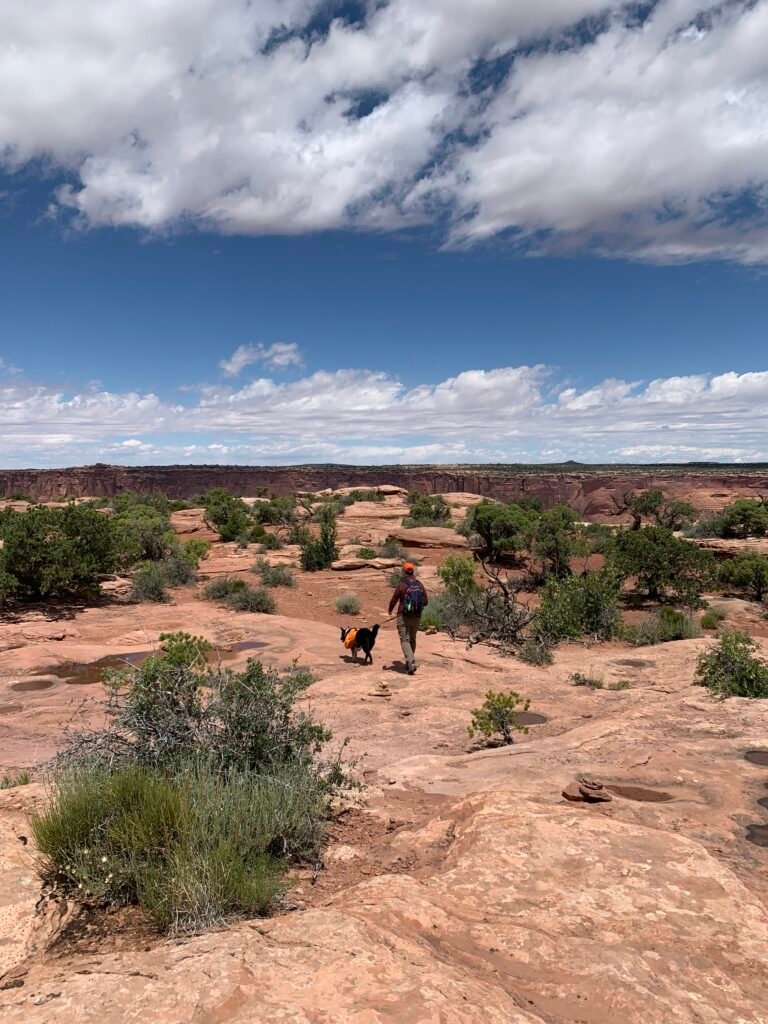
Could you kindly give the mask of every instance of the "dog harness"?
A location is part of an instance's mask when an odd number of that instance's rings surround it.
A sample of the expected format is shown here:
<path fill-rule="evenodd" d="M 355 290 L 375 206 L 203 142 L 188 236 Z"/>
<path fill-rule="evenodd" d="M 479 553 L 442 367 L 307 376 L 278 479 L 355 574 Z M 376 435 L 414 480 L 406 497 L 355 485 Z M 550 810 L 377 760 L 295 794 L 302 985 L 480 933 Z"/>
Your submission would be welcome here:
<path fill-rule="evenodd" d="M 358 630 L 355 628 L 350 628 L 345 636 L 344 645 L 346 649 L 351 650 L 355 646 L 355 642 Z"/>

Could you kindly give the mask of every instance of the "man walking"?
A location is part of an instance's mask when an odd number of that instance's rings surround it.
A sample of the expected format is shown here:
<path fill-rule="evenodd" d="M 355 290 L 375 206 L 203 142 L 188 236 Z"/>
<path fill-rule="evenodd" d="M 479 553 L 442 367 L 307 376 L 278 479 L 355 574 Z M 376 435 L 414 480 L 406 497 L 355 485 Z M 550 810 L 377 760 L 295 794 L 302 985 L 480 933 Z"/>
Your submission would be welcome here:
<path fill-rule="evenodd" d="M 403 577 L 394 590 L 389 606 L 389 614 L 391 615 L 397 605 L 397 628 L 408 674 L 415 674 L 417 667 L 415 657 L 416 643 L 422 611 L 428 604 L 428 597 L 425 587 L 415 576 L 415 566 L 407 561 L 403 566 Z"/>

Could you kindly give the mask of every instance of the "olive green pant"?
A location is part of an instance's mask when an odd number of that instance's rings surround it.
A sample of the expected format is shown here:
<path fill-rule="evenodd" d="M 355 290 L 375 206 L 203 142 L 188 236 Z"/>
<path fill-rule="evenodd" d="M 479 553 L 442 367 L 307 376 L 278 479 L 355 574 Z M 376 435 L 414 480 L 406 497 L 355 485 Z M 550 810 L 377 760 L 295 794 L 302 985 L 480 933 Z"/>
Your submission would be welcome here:
<path fill-rule="evenodd" d="M 415 657 L 417 637 L 421 616 L 421 614 L 415 615 L 398 615 L 397 620 L 397 629 L 404 658 L 409 669 L 416 667 L 416 661 Z"/>

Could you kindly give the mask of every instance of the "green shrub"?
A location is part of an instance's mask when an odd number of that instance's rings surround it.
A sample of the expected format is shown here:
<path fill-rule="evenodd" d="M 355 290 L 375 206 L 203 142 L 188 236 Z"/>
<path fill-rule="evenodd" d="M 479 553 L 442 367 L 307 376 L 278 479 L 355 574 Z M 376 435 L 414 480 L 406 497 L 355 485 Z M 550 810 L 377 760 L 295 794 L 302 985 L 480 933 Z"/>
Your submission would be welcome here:
<path fill-rule="evenodd" d="M 338 597 L 335 603 L 336 611 L 340 614 L 346 614 L 355 615 L 359 613 L 361 609 L 361 605 L 360 601 L 356 595 L 351 594 Z"/>
<path fill-rule="evenodd" d="M 618 512 L 627 512 L 632 518 L 632 530 L 639 530 L 644 521 L 675 531 L 691 523 L 696 515 L 696 509 L 688 502 L 665 498 L 661 490 L 645 490 L 626 499 L 623 504 L 616 503 Z"/>
<path fill-rule="evenodd" d="M 702 634 L 701 628 L 692 616 L 666 606 L 655 613 L 648 616 L 636 626 L 626 627 L 624 632 L 627 640 L 637 646 L 646 646 L 680 640 L 699 638 Z"/>
<path fill-rule="evenodd" d="M 331 734 L 306 711 L 296 712 L 295 701 L 312 679 L 295 665 L 282 674 L 252 659 L 241 674 L 208 666 L 205 656 L 211 645 L 201 638 L 179 633 L 162 635 L 163 650 L 137 667 L 106 673 L 107 697 L 98 729 L 74 734 L 54 765 L 49 805 L 31 821 L 44 879 L 69 895 L 114 905 L 138 903 L 157 927 L 172 932 L 196 932 L 239 916 L 265 912 L 283 889 L 288 857 L 316 858 L 331 798 L 351 784 L 339 757 L 328 761 L 319 758 Z"/>
<path fill-rule="evenodd" d="M 169 597 L 167 593 L 168 580 L 165 568 L 161 563 L 151 562 L 145 562 L 138 566 L 133 575 L 132 580 L 131 596 L 135 601 L 160 603 L 169 601 Z"/>
<path fill-rule="evenodd" d="M 274 496 L 267 501 L 263 501 L 254 505 L 253 513 L 256 523 L 279 526 L 291 526 L 295 524 L 296 518 L 296 500 L 292 497 L 280 497 Z"/>
<path fill-rule="evenodd" d="M 695 683 L 708 687 L 711 693 L 724 698 L 735 696 L 768 700 L 768 663 L 754 654 L 759 650 L 758 644 L 746 633 L 735 631 L 724 631 L 719 641 L 714 647 L 700 655 L 697 664 Z"/>
<path fill-rule="evenodd" d="M 518 653 L 519 659 L 528 664 L 538 667 L 546 667 L 553 663 L 553 655 L 552 646 L 544 637 L 531 637 L 522 646 Z"/>
<path fill-rule="evenodd" d="M 288 543 L 291 544 L 302 545 L 312 538 L 312 533 L 309 528 L 304 525 L 298 524 L 292 527 L 288 534 Z"/>
<path fill-rule="evenodd" d="M 400 568 L 391 570 L 387 577 L 387 585 L 394 588 L 401 582 L 404 577 L 404 571 Z"/>
<path fill-rule="evenodd" d="M 380 503 L 385 501 L 386 496 L 382 493 L 374 489 L 353 489 L 347 496 L 350 504 L 361 502 L 373 502 Z"/>
<path fill-rule="evenodd" d="M 157 562 L 145 562 L 140 564 L 134 572 L 132 580 L 132 596 L 135 601 L 163 602 L 168 601 L 167 588 L 184 585 L 195 581 L 197 575 L 196 571 L 200 552 L 207 549 L 200 548 L 202 542 L 193 540 L 183 545 L 176 544 L 165 559 Z"/>
<path fill-rule="evenodd" d="M 208 541 L 197 539 L 191 539 L 180 545 L 185 558 L 196 565 L 205 558 L 206 558 L 210 550 L 211 545 Z"/>
<path fill-rule="evenodd" d="M 540 608 L 535 621 L 535 632 L 549 647 L 567 639 L 574 640 L 586 636 L 602 640 L 610 639 L 618 633 L 621 627 L 619 604 L 621 589 L 621 580 L 609 567 L 583 575 L 550 580 L 543 590 Z"/>
<path fill-rule="evenodd" d="M 436 570 L 447 591 L 462 592 L 479 589 L 475 579 L 476 564 L 473 558 L 457 555 L 447 555 Z"/>
<path fill-rule="evenodd" d="M 541 561 L 544 575 L 561 579 L 571 574 L 570 561 L 576 555 L 588 555 L 590 546 L 580 535 L 577 512 L 565 505 L 555 505 L 552 509 L 542 512 L 532 527 L 530 535 L 530 547 L 532 555 Z"/>
<path fill-rule="evenodd" d="M 721 564 L 718 574 L 720 585 L 725 588 L 732 588 L 743 592 L 749 597 L 756 601 L 761 602 L 768 593 L 768 556 L 759 554 L 755 552 L 743 552 Z"/>
<path fill-rule="evenodd" d="M 204 588 L 202 596 L 206 599 L 220 602 L 233 611 L 272 614 L 276 611 L 276 602 L 270 593 L 264 588 L 253 588 L 244 579 L 229 577 L 225 577 L 212 581 Z"/>
<path fill-rule="evenodd" d="M 604 681 L 602 677 L 589 675 L 578 672 L 573 672 L 570 677 L 571 685 L 579 687 L 587 687 L 594 690 L 599 689 L 603 689 L 605 685 Z"/>
<path fill-rule="evenodd" d="M 422 612 L 419 623 L 419 628 L 422 632 L 428 629 L 437 629 L 438 631 L 444 629 L 444 618 L 442 614 L 441 603 L 441 595 L 433 595 L 430 599 L 430 603 Z"/>
<path fill-rule="evenodd" d="M 167 515 L 150 505 L 129 504 L 121 511 L 116 513 L 112 519 L 120 563 L 125 566 L 130 567 L 142 561 L 159 561 L 168 554 L 173 544 L 178 543 Z"/>
<path fill-rule="evenodd" d="M 220 601 L 224 601 L 232 594 L 247 589 L 248 585 L 246 581 L 240 578 L 232 577 L 221 577 L 210 581 L 203 589 L 202 594 L 205 600 Z"/>
<path fill-rule="evenodd" d="M 407 501 L 410 507 L 410 515 L 403 520 L 403 526 L 407 528 L 429 526 L 450 526 L 451 516 L 450 508 L 441 496 L 429 496 L 416 492 L 412 492 L 407 496 Z"/>
<path fill-rule="evenodd" d="M 0 778 L 0 790 L 18 787 L 29 784 L 31 780 L 30 772 L 26 771 L 22 771 L 14 775 L 7 774 Z"/>
<path fill-rule="evenodd" d="M 292 588 L 296 586 L 296 582 L 294 574 L 285 566 L 281 565 L 270 565 L 265 559 L 260 559 L 254 564 L 253 571 L 258 574 L 263 585 L 269 587 L 285 587 Z"/>
<path fill-rule="evenodd" d="M 190 549 L 187 545 L 175 546 L 170 553 L 162 562 L 158 563 L 164 570 L 168 586 L 179 586 L 194 582 L 198 576 L 196 572 L 198 560 L 195 549 Z"/>
<path fill-rule="evenodd" d="M 628 680 L 620 680 L 608 684 L 606 689 L 610 691 L 622 691 L 627 690 L 631 688 L 631 682 Z"/>
<path fill-rule="evenodd" d="M 617 535 L 612 563 L 617 572 L 624 577 L 635 577 L 639 588 L 645 592 L 651 600 L 658 600 L 665 595 L 677 603 L 693 608 L 701 606 L 701 593 L 712 581 L 715 574 L 715 563 L 711 553 L 690 542 L 675 537 L 671 531 L 663 527 L 651 526 L 636 531 L 627 530 Z"/>
<path fill-rule="evenodd" d="M 710 609 L 702 615 L 700 622 L 701 627 L 706 630 L 713 630 L 718 629 L 721 623 L 725 620 L 726 616 L 722 611 L 715 609 Z"/>
<path fill-rule="evenodd" d="M 276 849 L 309 854 L 307 822 L 317 822 L 324 814 L 324 796 L 311 777 L 293 772 L 257 776 L 217 772 L 208 765 L 194 763 L 169 776 L 137 763 L 110 770 L 96 767 L 65 772 L 55 780 L 50 806 L 32 820 L 33 835 L 44 860 L 43 874 L 78 895 L 93 897 L 113 905 L 139 903 L 155 926 L 170 933 L 195 932 L 223 924 L 234 917 L 265 913 L 284 889 L 285 858 L 273 855 Z"/>
<path fill-rule="evenodd" d="M 226 542 L 235 541 L 249 530 L 252 524 L 252 517 L 249 508 L 242 500 L 231 495 L 222 487 L 214 487 L 205 492 L 201 497 L 201 501 L 205 514 L 205 522 L 211 529 L 215 529 L 219 534 L 221 541 Z"/>
<path fill-rule="evenodd" d="M 266 534 L 263 538 L 263 542 L 258 545 L 257 551 L 260 555 L 270 551 L 283 549 L 284 544 L 280 538 L 273 534 Z"/>
<path fill-rule="evenodd" d="M 513 732 L 518 731 L 527 734 L 528 729 L 519 722 L 518 716 L 519 704 L 526 712 L 530 705 L 530 700 L 524 699 L 514 691 L 505 693 L 488 690 L 482 707 L 472 710 L 472 721 L 468 729 L 470 739 L 479 734 L 489 740 L 498 734 L 504 744 L 513 744 Z"/>
<path fill-rule="evenodd" d="M 234 611 L 267 614 L 275 614 L 277 606 L 274 597 L 264 588 L 248 588 L 228 596 L 226 603 L 227 607 Z"/>
<path fill-rule="evenodd" d="M 357 552 L 357 557 L 361 559 L 370 560 L 376 558 L 376 552 L 373 548 L 367 547 L 361 547 Z"/>
<path fill-rule="evenodd" d="M 389 559 L 398 559 L 404 561 L 409 558 L 408 553 L 395 538 L 390 537 L 378 548 L 378 557 Z"/>
<path fill-rule="evenodd" d="M 724 526 L 722 518 L 719 514 L 713 513 L 702 515 L 695 523 L 683 529 L 683 536 L 691 538 L 711 538 L 724 536 Z"/>
<path fill-rule="evenodd" d="M 459 532 L 468 537 L 475 535 L 480 538 L 480 554 L 484 559 L 498 563 L 506 558 L 513 558 L 528 546 L 533 528 L 539 513 L 531 508 L 525 508 L 519 503 L 502 504 L 484 499 L 469 510 Z"/>
<path fill-rule="evenodd" d="M 339 557 L 339 551 L 336 541 L 336 518 L 330 513 L 326 513 L 321 521 L 319 537 L 309 536 L 301 546 L 300 560 L 302 569 L 308 572 L 314 572 L 329 568 Z"/>
<path fill-rule="evenodd" d="M 4 542 L 0 554 L 0 593 L 22 601 L 93 595 L 97 593 L 101 579 L 116 568 L 118 560 L 114 526 L 108 516 L 86 505 L 71 504 L 63 508 L 50 509 L 38 505 L 20 513 L 9 508 L 0 512 L 0 538 Z"/>
<path fill-rule="evenodd" d="M 768 534 L 768 506 L 762 500 L 746 499 L 738 499 L 726 507 L 720 515 L 720 525 L 723 537 L 745 538 L 749 536 L 759 537 Z"/>
<path fill-rule="evenodd" d="M 153 510 L 165 518 L 169 516 L 171 509 L 171 504 L 166 496 L 161 492 L 156 491 L 140 492 L 126 491 L 112 497 L 109 503 L 116 514 L 121 515 L 131 511 L 136 508 Z"/>

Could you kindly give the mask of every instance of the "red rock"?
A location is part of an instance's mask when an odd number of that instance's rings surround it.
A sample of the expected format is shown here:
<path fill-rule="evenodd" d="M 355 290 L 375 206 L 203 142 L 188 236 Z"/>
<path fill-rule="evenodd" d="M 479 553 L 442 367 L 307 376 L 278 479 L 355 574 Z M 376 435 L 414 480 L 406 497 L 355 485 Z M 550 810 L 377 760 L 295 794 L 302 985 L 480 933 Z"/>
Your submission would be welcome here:
<path fill-rule="evenodd" d="M 571 782 L 562 790 L 562 796 L 567 800 L 574 802 L 584 802 L 584 797 L 580 788 L 576 782 Z"/>

